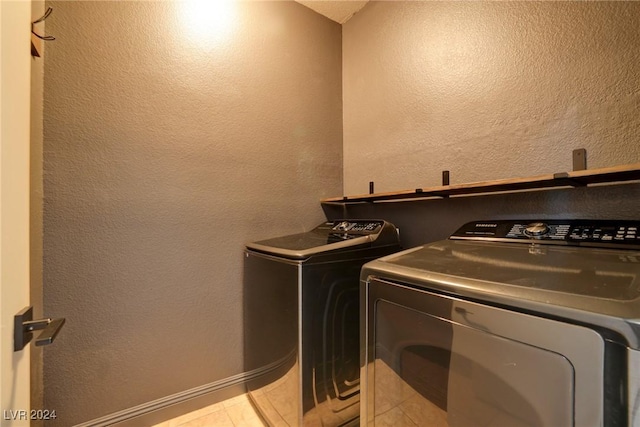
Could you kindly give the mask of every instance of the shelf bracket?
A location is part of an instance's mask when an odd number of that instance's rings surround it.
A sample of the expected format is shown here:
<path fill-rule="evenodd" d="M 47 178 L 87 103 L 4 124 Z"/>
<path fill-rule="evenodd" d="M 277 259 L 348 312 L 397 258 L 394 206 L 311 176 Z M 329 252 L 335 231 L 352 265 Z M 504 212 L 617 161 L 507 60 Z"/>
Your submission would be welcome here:
<path fill-rule="evenodd" d="M 587 169 L 587 153 L 585 148 L 573 150 L 573 171 L 581 171 Z"/>
<path fill-rule="evenodd" d="M 569 185 L 573 187 L 583 187 L 587 185 L 587 184 L 575 179 L 576 178 L 570 178 L 568 173 L 567 172 L 563 172 L 561 173 L 555 173 L 553 176 L 554 180 L 562 181 Z"/>

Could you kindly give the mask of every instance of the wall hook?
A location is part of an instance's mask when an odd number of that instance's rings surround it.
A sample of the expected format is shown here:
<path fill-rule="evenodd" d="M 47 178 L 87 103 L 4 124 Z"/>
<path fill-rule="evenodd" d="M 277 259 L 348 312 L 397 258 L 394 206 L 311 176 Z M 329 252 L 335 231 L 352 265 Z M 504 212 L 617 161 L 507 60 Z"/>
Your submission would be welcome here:
<path fill-rule="evenodd" d="M 31 33 L 36 37 L 42 40 L 47 41 L 51 41 L 55 40 L 55 36 L 43 36 L 35 32 L 34 25 L 41 22 L 45 21 L 49 17 L 53 10 L 51 7 L 48 7 L 45 13 L 42 17 L 31 23 Z M 41 57 L 32 39 L 31 46 L 31 55 L 35 57 Z"/>
<path fill-rule="evenodd" d="M 57 336 L 65 322 L 65 318 L 59 318 L 55 319 L 47 318 L 33 320 L 33 306 L 28 306 L 14 316 L 14 351 L 20 351 L 30 342 L 33 337 L 33 332 L 37 330 L 43 330 L 38 337 L 36 341 L 36 346 L 41 346 L 51 344 Z"/>

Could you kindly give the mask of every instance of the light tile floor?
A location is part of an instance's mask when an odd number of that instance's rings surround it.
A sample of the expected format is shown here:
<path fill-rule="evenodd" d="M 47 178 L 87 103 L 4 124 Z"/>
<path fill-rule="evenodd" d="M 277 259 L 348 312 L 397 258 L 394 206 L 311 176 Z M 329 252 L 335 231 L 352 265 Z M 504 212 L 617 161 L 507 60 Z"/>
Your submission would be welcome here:
<path fill-rule="evenodd" d="M 241 395 L 227 400 L 156 425 L 152 427 L 266 427 L 254 409 L 246 395 Z"/>

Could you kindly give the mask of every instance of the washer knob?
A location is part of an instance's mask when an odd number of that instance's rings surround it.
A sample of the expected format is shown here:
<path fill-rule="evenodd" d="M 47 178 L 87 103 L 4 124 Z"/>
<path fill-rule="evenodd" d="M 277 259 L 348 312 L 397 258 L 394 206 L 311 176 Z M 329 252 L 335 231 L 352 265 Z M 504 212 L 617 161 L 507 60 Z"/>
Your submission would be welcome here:
<path fill-rule="evenodd" d="M 524 231 L 524 234 L 531 237 L 539 237 L 546 234 L 551 230 L 547 224 L 540 222 L 532 223 L 527 225 Z"/>

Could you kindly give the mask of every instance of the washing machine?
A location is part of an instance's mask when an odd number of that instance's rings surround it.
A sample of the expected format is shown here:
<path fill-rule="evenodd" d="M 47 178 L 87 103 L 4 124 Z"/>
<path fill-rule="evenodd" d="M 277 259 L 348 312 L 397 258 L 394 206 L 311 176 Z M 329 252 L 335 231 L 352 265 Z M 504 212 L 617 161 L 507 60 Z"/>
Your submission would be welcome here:
<path fill-rule="evenodd" d="M 341 220 L 325 222 L 308 232 L 279 237 L 247 244 L 244 262 L 244 364 L 248 379 L 246 383 L 249 397 L 264 420 L 270 425 L 302 426 L 307 425 L 328 426 L 357 425 L 359 413 L 360 380 L 359 323 L 359 274 L 363 264 L 374 259 L 400 250 L 398 231 L 394 225 L 382 220 Z"/>
<path fill-rule="evenodd" d="M 361 388 L 361 425 L 510 427 L 529 426 L 640 426 L 640 254 L 639 221 L 569 220 L 502 220 L 467 223 L 447 240 L 416 247 L 365 264 L 361 274 Z"/>

